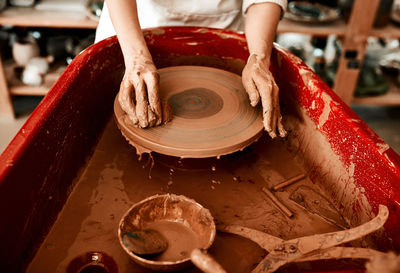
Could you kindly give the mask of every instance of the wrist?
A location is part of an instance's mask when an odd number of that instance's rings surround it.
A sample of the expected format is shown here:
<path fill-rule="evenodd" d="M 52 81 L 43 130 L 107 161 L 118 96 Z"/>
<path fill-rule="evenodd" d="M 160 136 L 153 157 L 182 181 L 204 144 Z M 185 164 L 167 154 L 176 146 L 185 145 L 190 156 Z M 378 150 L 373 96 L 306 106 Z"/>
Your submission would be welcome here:
<path fill-rule="evenodd" d="M 261 62 L 267 65 L 271 64 L 270 63 L 270 56 L 265 54 L 266 53 L 259 53 L 253 52 L 251 53 L 250 54 L 250 55 L 248 59 L 248 63 L 251 58 L 256 58 L 254 59 L 258 62 Z"/>
<path fill-rule="evenodd" d="M 124 59 L 125 65 L 127 69 L 133 68 L 139 66 L 145 66 L 154 65 L 153 59 L 152 58 L 150 54 L 144 54 L 140 52 L 134 52 L 136 53 L 125 54 L 128 56 L 124 57 Z"/>

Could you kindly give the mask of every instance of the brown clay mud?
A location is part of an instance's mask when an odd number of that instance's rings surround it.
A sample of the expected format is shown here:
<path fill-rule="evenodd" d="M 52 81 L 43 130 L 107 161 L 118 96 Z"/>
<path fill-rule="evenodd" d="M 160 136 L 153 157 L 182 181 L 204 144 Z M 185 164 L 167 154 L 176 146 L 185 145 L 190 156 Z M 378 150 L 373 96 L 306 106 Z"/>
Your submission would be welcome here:
<path fill-rule="evenodd" d="M 148 228 L 159 231 L 168 241 L 168 248 L 161 254 L 148 257 L 152 260 L 159 261 L 176 261 L 185 259 L 190 257 L 190 254 L 194 249 L 199 247 L 198 238 L 194 231 L 189 228 L 182 223 L 178 222 L 168 221 L 158 221 L 149 225 Z"/>
<path fill-rule="evenodd" d="M 120 219 L 132 205 L 154 194 L 172 193 L 186 196 L 195 200 L 209 210 L 217 223 L 241 225 L 259 230 L 284 239 L 292 238 L 339 230 L 337 226 L 312 213 L 290 200 L 290 195 L 302 184 L 324 195 L 323 189 L 309 180 L 305 169 L 286 148 L 285 140 L 272 140 L 265 136 L 242 151 L 221 158 L 197 159 L 182 159 L 154 154 L 153 159 L 144 154 L 139 162 L 135 149 L 127 143 L 116 126 L 114 119 L 110 119 L 92 157 L 81 176 L 52 229 L 28 268 L 28 273 L 43 273 L 66 272 L 66 268 L 75 258 L 88 252 L 98 251 L 110 255 L 118 267 L 118 272 L 148 272 L 148 270 L 134 263 L 121 247 L 118 240 L 117 232 Z M 250 272 L 265 255 L 265 251 L 254 243 L 238 236 L 218 232 L 209 252 L 228 272 Z M 269 188 L 302 173 L 306 174 L 305 178 L 273 194 L 293 212 L 294 216 L 289 218 L 265 196 L 261 189 L 265 187 Z M 193 266 L 182 272 L 199 272 Z M 187 238 L 193 236 L 187 233 Z"/>

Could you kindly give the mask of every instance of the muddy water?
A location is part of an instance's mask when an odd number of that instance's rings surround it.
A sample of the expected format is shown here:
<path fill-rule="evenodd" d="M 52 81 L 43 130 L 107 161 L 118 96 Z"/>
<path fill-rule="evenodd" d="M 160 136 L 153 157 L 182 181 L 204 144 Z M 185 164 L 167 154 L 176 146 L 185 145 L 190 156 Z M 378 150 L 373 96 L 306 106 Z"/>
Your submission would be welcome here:
<path fill-rule="evenodd" d="M 176 261 L 185 259 L 190 257 L 190 254 L 194 249 L 199 247 L 198 237 L 193 230 L 187 227 L 183 224 L 178 222 L 166 221 L 159 221 L 148 225 L 148 229 L 153 229 L 158 231 L 166 238 L 168 242 L 168 246 L 167 250 L 159 255 L 155 256 L 153 260 L 160 261 Z"/>
<path fill-rule="evenodd" d="M 300 185 L 305 185 L 323 193 L 321 189 L 307 178 L 276 193 L 277 197 L 294 213 L 294 217 L 288 218 L 271 202 L 261 190 L 262 187 L 271 187 L 293 176 L 307 172 L 286 149 L 284 140 L 272 140 L 264 137 L 243 151 L 216 159 L 184 160 L 157 155 L 153 155 L 153 160 L 146 155 L 139 161 L 134 148 L 128 144 L 117 128 L 112 118 L 108 124 L 92 157 L 78 181 L 56 223 L 42 245 L 27 271 L 31 273 L 44 273 L 65 272 L 72 260 L 88 252 L 101 252 L 110 255 L 118 266 L 118 272 L 150 272 L 131 261 L 122 249 L 117 238 L 117 229 L 121 217 L 134 203 L 154 194 L 169 193 L 181 194 L 193 199 L 209 209 L 218 223 L 237 224 L 260 230 L 285 239 L 325 232 L 336 231 L 337 227 L 315 215 L 307 213 L 304 209 L 289 199 L 289 195 Z M 251 241 L 233 235 L 218 233 L 209 253 L 215 257 L 228 272 L 250 272 L 266 253 Z M 195 267 L 190 267 L 184 272 L 199 272 Z"/>

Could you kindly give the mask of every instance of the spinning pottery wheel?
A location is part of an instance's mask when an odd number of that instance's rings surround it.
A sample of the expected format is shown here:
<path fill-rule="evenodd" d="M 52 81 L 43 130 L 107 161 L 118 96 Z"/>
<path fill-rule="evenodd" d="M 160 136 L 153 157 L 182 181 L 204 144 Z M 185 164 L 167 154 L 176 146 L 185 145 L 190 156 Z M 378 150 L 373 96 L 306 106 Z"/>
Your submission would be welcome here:
<path fill-rule="evenodd" d="M 188 158 L 198 158 L 213 157 L 232 153 L 242 149 L 254 142 L 261 136 L 263 129 L 262 117 L 259 109 L 251 107 L 247 94 L 242 85 L 240 76 L 220 69 L 198 66 L 174 66 L 160 69 L 160 93 L 161 99 L 169 101 L 173 112 L 172 120 L 168 123 L 157 127 L 143 129 L 135 127 L 121 108 L 116 97 L 114 104 L 114 110 L 117 123 L 120 130 L 127 140 L 141 152 L 155 152 L 167 155 Z"/>

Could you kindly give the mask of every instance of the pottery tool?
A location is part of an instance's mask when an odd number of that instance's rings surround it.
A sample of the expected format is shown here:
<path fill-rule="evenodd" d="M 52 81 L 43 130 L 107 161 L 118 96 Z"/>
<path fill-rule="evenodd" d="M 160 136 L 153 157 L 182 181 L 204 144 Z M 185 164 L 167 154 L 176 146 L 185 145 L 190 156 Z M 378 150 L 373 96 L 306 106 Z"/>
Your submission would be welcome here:
<path fill-rule="evenodd" d="M 275 191 L 277 191 L 296 182 L 304 178 L 305 178 L 305 176 L 304 174 L 300 174 L 278 184 L 272 187 L 274 188 L 271 188 Z"/>
<path fill-rule="evenodd" d="M 140 151 L 149 152 L 153 151 L 162 154 L 173 156 L 189 158 L 202 158 L 219 156 L 232 153 L 242 149 L 254 142 L 262 135 L 263 127 L 261 112 L 258 107 L 254 108 L 250 105 L 248 96 L 242 85 L 241 76 L 220 69 L 198 66 L 178 66 L 159 69 L 160 81 L 160 98 L 170 103 L 173 114 L 172 120 L 166 124 L 156 127 L 143 129 L 135 127 L 130 121 L 119 105 L 117 97 L 114 102 L 114 112 L 118 127 L 127 140 Z"/>
<path fill-rule="evenodd" d="M 310 212 L 320 217 L 326 221 L 337 226 L 338 227 L 344 229 L 350 227 L 343 217 L 331 202 L 324 196 L 309 187 L 302 185 L 297 188 L 296 190 L 291 193 L 289 198 L 309 212 Z"/>
<path fill-rule="evenodd" d="M 251 240 L 267 251 L 269 252 L 251 273 L 270 273 L 274 272 L 284 265 L 292 262 L 347 258 L 360 259 L 371 259 L 377 256 L 387 254 L 372 249 L 351 247 L 341 247 L 340 245 L 358 239 L 382 228 L 388 218 L 389 212 L 386 206 L 380 204 L 378 215 L 371 220 L 357 227 L 345 230 L 296 238 L 289 240 L 285 240 L 257 230 L 245 227 L 234 225 L 219 225 L 218 230 L 224 232 L 235 234 Z"/>
<path fill-rule="evenodd" d="M 225 269 L 211 256 L 204 250 L 198 249 L 194 249 L 191 253 L 191 260 L 194 265 L 201 270 L 206 273 L 226 273 Z"/>
<path fill-rule="evenodd" d="M 262 190 L 277 207 L 289 218 L 293 217 L 294 214 L 272 193 L 268 188 L 264 187 L 263 186 Z"/>

